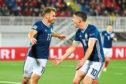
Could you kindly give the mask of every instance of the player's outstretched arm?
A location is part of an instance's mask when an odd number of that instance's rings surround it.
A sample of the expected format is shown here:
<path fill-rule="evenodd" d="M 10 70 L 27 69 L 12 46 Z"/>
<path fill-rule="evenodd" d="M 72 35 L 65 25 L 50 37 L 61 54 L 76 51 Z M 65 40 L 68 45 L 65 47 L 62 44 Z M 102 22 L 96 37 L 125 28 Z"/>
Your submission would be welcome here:
<path fill-rule="evenodd" d="M 38 33 L 34 30 L 31 30 L 28 34 L 28 36 L 30 40 L 30 41 L 33 45 L 36 44 L 37 41 L 35 37 L 34 36 Z"/>
<path fill-rule="evenodd" d="M 74 52 L 74 51 L 78 45 L 78 43 L 77 42 L 73 42 L 71 47 L 69 49 L 68 48 L 66 52 L 61 58 L 57 58 L 53 61 L 53 65 L 55 65 L 55 66 L 59 64 L 63 61 Z"/>
<path fill-rule="evenodd" d="M 53 37 L 57 37 L 62 40 L 66 38 L 67 37 L 61 34 L 59 34 L 57 33 L 52 30 L 50 31 L 52 31 L 52 35 Z"/>
<path fill-rule="evenodd" d="M 77 70 L 82 67 L 86 60 L 88 59 L 92 52 L 95 44 L 96 43 L 96 39 L 91 39 L 93 38 L 89 39 L 88 46 L 88 48 L 83 59 L 82 59 L 76 67 L 76 71 Z"/>

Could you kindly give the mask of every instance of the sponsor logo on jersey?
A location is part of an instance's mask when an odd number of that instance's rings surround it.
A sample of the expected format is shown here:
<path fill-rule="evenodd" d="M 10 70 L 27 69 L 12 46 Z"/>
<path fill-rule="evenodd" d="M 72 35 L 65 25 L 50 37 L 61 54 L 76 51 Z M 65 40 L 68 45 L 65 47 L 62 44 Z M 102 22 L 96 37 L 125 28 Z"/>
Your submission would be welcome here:
<path fill-rule="evenodd" d="M 95 36 L 95 33 L 91 33 L 93 34 L 90 34 L 90 36 Z"/>

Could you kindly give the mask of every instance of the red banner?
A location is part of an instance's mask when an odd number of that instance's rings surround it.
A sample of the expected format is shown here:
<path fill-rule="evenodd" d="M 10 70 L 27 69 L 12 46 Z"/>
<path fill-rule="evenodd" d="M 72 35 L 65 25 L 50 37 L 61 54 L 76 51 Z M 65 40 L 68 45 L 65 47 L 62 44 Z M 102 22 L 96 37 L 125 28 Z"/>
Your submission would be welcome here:
<path fill-rule="evenodd" d="M 113 52 L 112 59 L 126 59 L 126 46 L 122 46 L 118 47 L 113 47 Z"/>
<path fill-rule="evenodd" d="M 16 60 L 24 60 L 26 55 L 27 55 L 28 47 L 3 47 L 1 48 L 0 49 L 0 61 L 4 61 L 13 60 L 11 61 Z M 50 51 L 49 51 L 50 53 L 49 60 L 52 60 L 56 58 L 57 57 L 61 57 L 66 51 L 69 47 L 50 47 Z M 126 46 L 122 47 L 113 47 L 113 54 L 112 59 L 126 59 Z M 84 55 L 83 52 L 83 48 L 81 47 L 77 47 L 77 48 L 74 53 L 70 54 L 72 55 L 68 57 L 67 60 L 81 59 Z"/>
<path fill-rule="evenodd" d="M 0 48 L 0 60 L 24 60 L 28 50 L 28 47 L 4 47 Z"/>
<path fill-rule="evenodd" d="M 66 50 L 70 47 L 50 47 L 50 54 L 49 59 L 52 60 L 57 57 L 61 57 L 64 53 L 65 55 Z M 73 51 L 75 52 L 71 54 L 67 59 L 68 60 L 80 59 L 84 56 L 83 52 L 83 48 L 81 47 L 77 47 L 75 51 Z"/>

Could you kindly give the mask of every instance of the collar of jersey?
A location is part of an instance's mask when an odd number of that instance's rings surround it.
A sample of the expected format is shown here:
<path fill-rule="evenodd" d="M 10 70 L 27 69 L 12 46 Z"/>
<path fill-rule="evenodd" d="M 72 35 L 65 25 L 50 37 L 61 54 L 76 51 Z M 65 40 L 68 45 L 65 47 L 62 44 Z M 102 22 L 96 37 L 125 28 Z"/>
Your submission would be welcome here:
<path fill-rule="evenodd" d="M 42 21 L 43 24 L 49 28 L 46 24 Z"/>
<path fill-rule="evenodd" d="M 86 27 L 83 31 L 82 29 L 81 31 L 83 34 L 86 30 L 88 26 L 88 23 Z"/>
<path fill-rule="evenodd" d="M 113 31 L 109 32 L 107 31 L 108 34 L 111 34 L 112 32 Z"/>

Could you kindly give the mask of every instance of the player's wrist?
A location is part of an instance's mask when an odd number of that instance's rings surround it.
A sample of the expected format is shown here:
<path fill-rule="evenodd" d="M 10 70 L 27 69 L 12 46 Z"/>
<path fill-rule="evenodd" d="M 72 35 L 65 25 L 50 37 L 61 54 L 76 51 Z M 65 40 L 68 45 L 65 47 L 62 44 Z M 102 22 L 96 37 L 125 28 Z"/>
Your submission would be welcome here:
<path fill-rule="evenodd" d="M 36 39 L 33 37 L 28 38 L 31 40 L 32 39 Z"/>

